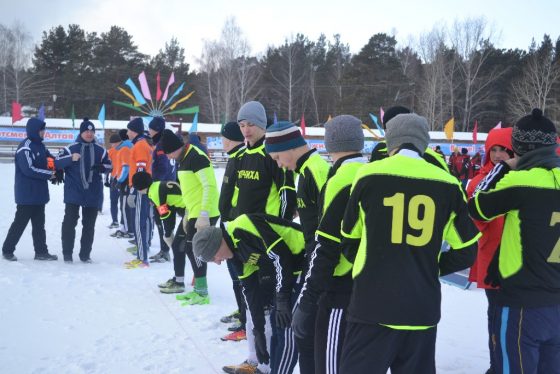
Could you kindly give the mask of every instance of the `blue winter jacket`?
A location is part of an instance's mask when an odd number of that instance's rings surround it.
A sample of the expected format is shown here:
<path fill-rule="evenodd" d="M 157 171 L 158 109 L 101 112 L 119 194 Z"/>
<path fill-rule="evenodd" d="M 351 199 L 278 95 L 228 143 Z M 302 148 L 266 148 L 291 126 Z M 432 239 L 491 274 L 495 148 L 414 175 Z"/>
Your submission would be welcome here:
<path fill-rule="evenodd" d="M 65 172 L 64 193 L 64 203 L 69 204 L 73 204 L 85 207 L 95 207 L 100 210 L 102 206 L 103 182 L 103 174 L 96 170 L 92 170 L 93 165 L 102 165 L 105 173 L 111 171 L 112 167 L 106 150 L 94 141 L 90 143 L 85 142 L 79 135 L 76 142 L 62 149 L 57 159 L 57 167 L 63 168 Z M 72 154 L 79 153 L 81 156 L 78 161 L 72 161 Z"/>
<path fill-rule="evenodd" d="M 45 126 L 45 122 L 36 118 L 30 118 L 27 123 L 26 128 L 27 138 L 20 143 L 15 154 L 15 202 L 19 205 L 45 205 L 49 200 L 48 180 L 53 176 L 53 171 L 47 168 L 47 156 L 53 157 L 46 148 L 39 133 Z"/>
<path fill-rule="evenodd" d="M 164 153 L 160 143 L 161 132 L 157 134 L 152 138 L 155 145 L 152 156 L 153 160 L 152 165 L 152 177 L 154 181 L 176 181 L 176 174 L 174 164 Z"/>

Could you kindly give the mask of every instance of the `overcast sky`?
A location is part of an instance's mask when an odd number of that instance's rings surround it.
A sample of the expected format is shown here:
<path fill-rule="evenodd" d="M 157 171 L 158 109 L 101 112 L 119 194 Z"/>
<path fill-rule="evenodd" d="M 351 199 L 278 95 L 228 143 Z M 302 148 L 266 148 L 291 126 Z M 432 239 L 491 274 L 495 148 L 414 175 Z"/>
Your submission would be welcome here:
<path fill-rule="evenodd" d="M 147 0 L 0 0 L 0 22 L 8 26 L 17 20 L 22 22 L 33 38 L 34 43 L 40 43 L 42 32 L 58 25 L 78 24 L 87 31 L 105 32 L 113 25 L 121 26 L 131 34 L 140 51 L 152 55 L 156 54 L 172 37 L 176 37 L 184 48 L 188 62 L 192 64 L 200 54 L 204 39 L 209 40 L 217 39 L 225 20 L 233 15 L 249 41 L 254 54 L 263 53 L 268 45 L 280 45 L 288 35 L 301 32 L 314 41 L 322 32 L 329 37 L 339 32 L 343 41 L 350 45 L 352 53 L 358 52 L 373 34 L 380 32 L 395 34 L 400 43 L 429 30 L 437 23 L 451 24 L 455 19 L 484 16 L 497 32 L 497 47 L 527 49 L 533 37 L 539 42 L 545 32 L 555 40 L 560 34 L 560 1 L 549 0 L 516 1 L 492 0 L 388 0 L 384 1 L 336 0 L 284 0 L 269 2 L 262 0 L 204 0 L 200 1 L 184 0 L 151 1 Z"/>

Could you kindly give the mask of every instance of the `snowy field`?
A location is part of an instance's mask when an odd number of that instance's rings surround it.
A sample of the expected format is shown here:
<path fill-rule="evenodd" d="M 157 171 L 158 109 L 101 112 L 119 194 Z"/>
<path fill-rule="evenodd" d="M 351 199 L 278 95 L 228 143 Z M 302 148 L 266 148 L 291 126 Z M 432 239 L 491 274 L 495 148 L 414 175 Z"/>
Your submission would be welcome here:
<path fill-rule="evenodd" d="M 47 218 L 46 227 L 49 252 L 59 256 L 59 262 L 34 262 L 30 224 L 15 252 L 19 262 L 0 261 L 0 374 L 27 373 L 222 373 L 222 365 L 241 363 L 246 357 L 246 342 L 222 342 L 219 338 L 227 333 L 225 325 L 218 321 L 221 316 L 228 314 L 236 308 L 230 281 L 226 266 L 209 265 L 208 280 L 211 305 L 182 307 L 173 295 L 160 294 L 156 285 L 173 276 L 172 263 L 154 264 L 148 269 L 124 269 L 123 262 L 133 259 L 125 249 L 131 245 L 126 240 L 111 238 L 108 192 L 104 202 L 103 214 L 98 217 L 92 255 L 93 264 L 76 263 L 81 227 L 79 223 L 73 265 L 62 262 L 60 231 L 64 211 L 62 186 L 50 186 L 51 200 L 46 209 Z M 486 335 L 486 300 L 481 290 L 465 291 L 443 284 L 442 319 L 438 327 L 437 362 L 438 373 L 484 373 L 488 366 Z M 14 164 L 0 164 L 0 174 L 5 180 L 0 186 L 2 201 L 0 208 L 0 238 L 3 242 L 15 212 L 13 192 Z M 154 240 L 151 254 L 159 252 L 158 240 Z M 219 185 L 224 169 L 215 169 Z M 187 261 L 186 278 L 193 277 Z"/>

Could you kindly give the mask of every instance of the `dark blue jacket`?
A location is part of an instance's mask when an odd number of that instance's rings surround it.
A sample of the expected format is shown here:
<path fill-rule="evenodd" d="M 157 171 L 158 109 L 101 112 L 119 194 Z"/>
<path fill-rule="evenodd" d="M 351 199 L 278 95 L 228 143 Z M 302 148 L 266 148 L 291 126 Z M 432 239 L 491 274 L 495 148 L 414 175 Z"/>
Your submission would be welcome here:
<path fill-rule="evenodd" d="M 160 142 L 161 132 L 155 135 L 152 139 L 155 145 L 152 156 L 153 160 L 152 165 L 152 177 L 154 181 L 176 181 L 176 175 L 175 166 L 163 151 Z"/>
<path fill-rule="evenodd" d="M 32 118 L 28 120 L 26 127 L 27 138 L 20 143 L 15 154 L 15 202 L 19 205 L 45 205 L 49 200 L 48 180 L 53 176 L 53 171 L 47 168 L 47 157 L 51 155 L 44 145 L 39 133 L 45 126 L 44 122 L 36 118 Z"/>
<path fill-rule="evenodd" d="M 64 193 L 64 203 L 78 205 L 86 207 L 95 207 L 101 210 L 103 189 L 103 174 L 96 170 L 92 170 L 92 166 L 97 165 L 103 165 L 105 172 L 109 172 L 112 168 L 107 152 L 104 148 L 95 142 L 87 143 L 79 136 L 75 142 L 69 146 L 62 149 L 57 159 L 57 167 L 63 168 L 65 172 Z M 77 161 L 72 161 L 72 154 L 79 153 L 82 157 Z"/>

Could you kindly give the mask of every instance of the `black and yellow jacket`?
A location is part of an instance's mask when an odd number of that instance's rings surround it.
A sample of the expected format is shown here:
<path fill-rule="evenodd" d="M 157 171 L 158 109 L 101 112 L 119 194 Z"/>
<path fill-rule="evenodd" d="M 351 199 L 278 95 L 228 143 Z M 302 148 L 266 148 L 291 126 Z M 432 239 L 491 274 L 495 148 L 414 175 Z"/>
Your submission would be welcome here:
<path fill-rule="evenodd" d="M 177 178 L 180 184 L 181 189 L 186 211 L 188 211 L 188 219 L 199 218 L 201 210 L 207 212 L 209 217 L 219 217 L 218 200 L 218 191 L 213 167 L 207 155 L 197 147 L 186 145 L 183 150 L 179 158 L 179 163 L 177 167 Z"/>
<path fill-rule="evenodd" d="M 330 167 L 328 163 L 321 157 L 314 148 L 298 159 L 296 171 L 298 175 L 297 198 L 297 210 L 303 230 L 306 247 L 305 253 L 308 262 L 315 245 L 315 232 L 318 226 L 320 213 L 319 210 L 319 202 L 322 189 L 326 182 Z"/>
<path fill-rule="evenodd" d="M 180 187 L 178 183 L 171 181 L 155 181 L 150 186 L 148 190 L 148 197 L 154 204 L 163 223 L 164 231 L 164 235 L 168 237 L 173 233 L 175 222 L 176 221 L 167 219 L 173 214 L 177 213 L 183 215 L 184 213 L 185 205 Z"/>
<path fill-rule="evenodd" d="M 536 307 L 556 305 L 560 304 L 560 167 L 547 170 L 538 166 L 527 170 L 512 171 L 505 162 L 500 162 L 478 186 L 478 190 L 469 201 L 469 210 L 472 217 L 478 220 L 489 221 L 499 216 L 505 215 L 505 220 L 501 244 L 495 258 L 498 263 L 497 275 L 501 285 L 496 302 L 502 305 L 517 307 Z"/>
<path fill-rule="evenodd" d="M 349 300 L 352 288 L 352 278 L 349 269 L 351 265 L 342 254 L 340 227 L 349 198 L 351 185 L 357 172 L 367 161 L 360 153 L 341 158 L 334 163 L 329 173 L 329 178 L 321 195 L 321 218 L 319 226 L 316 232 L 317 244 L 312 255 L 312 259 L 300 297 L 300 304 L 315 305 L 322 293 L 329 293 L 329 300 L 322 299 L 324 302 L 333 303 L 329 306 L 340 308 L 346 307 Z"/>
<path fill-rule="evenodd" d="M 219 209 L 222 223 L 234 219 L 237 215 L 236 211 L 237 201 L 237 195 L 235 186 L 237 177 L 237 163 L 239 158 L 245 150 L 245 144 L 241 144 L 228 151 L 228 162 L 227 162 L 224 174 L 219 199 Z"/>
<path fill-rule="evenodd" d="M 444 170 L 449 173 L 450 172 L 449 167 L 443 155 L 439 153 L 434 151 L 432 148 L 428 147 L 422 156 L 427 162 Z M 370 162 L 381 160 L 388 157 L 387 146 L 383 140 L 382 142 L 377 143 L 372 152 L 370 158 Z"/>
<path fill-rule="evenodd" d="M 274 216 L 262 214 L 247 215 L 243 214 L 232 221 L 224 223 L 222 227 L 224 239 L 234 254 L 234 259 L 238 264 L 242 264 L 239 278 L 242 282 L 247 303 L 256 329 L 264 329 L 264 315 L 262 301 L 263 297 L 259 292 L 259 286 L 258 271 L 260 267 L 265 266 L 271 262 L 274 264 L 276 280 L 276 293 L 291 293 L 297 277 L 301 272 L 304 260 L 304 244 L 303 233 L 300 225 Z"/>
<path fill-rule="evenodd" d="M 466 200 L 458 180 L 448 173 L 422 159 L 416 151 L 402 148 L 398 154 L 363 166 L 358 172 L 352 186 L 350 198 L 342 224 L 344 255 L 352 264 L 353 289 L 348 311 L 349 321 L 370 324 L 378 324 L 397 329 L 425 329 L 435 326 L 440 318 L 441 289 L 438 277 L 472 266 L 476 253 L 476 245 L 479 235 L 468 214 Z M 441 252 L 442 240 L 446 240 L 453 249 L 447 252 Z"/>
<path fill-rule="evenodd" d="M 239 159 L 237 173 L 236 187 L 237 197 L 237 214 L 245 214 L 264 213 L 292 220 L 296 206 L 296 192 L 294 182 L 294 173 L 278 167 L 275 161 L 265 152 L 264 137 L 252 147 L 248 147 Z"/>

